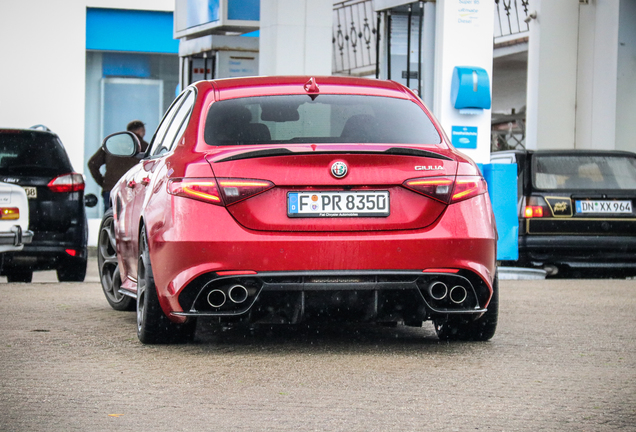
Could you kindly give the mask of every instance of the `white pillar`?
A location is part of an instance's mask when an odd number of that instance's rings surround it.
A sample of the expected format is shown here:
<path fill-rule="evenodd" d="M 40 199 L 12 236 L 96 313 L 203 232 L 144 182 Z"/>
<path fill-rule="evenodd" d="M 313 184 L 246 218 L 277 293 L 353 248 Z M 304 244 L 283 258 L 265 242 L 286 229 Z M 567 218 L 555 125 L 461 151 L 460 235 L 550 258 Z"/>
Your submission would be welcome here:
<path fill-rule="evenodd" d="M 330 75 L 332 58 L 332 2 L 323 0 L 261 0 L 260 13 L 260 20 L 259 75 Z"/>
<path fill-rule="evenodd" d="M 462 127 L 477 128 L 477 149 L 458 148 L 479 163 L 488 163 L 490 154 L 491 109 L 486 109 L 481 114 L 471 115 L 462 114 L 451 105 L 451 85 L 454 66 L 475 66 L 485 69 L 492 84 L 493 34 L 494 2 L 490 0 L 445 0 L 436 2 L 435 93 L 433 111 L 450 138 L 454 127 Z"/>
<path fill-rule="evenodd" d="M 616 149 L 636 152 L 636 108 L 636 2 L 632 0 L 621 0 L 620 5 L 618 51 L 618 64 L 616 120 Z"/>
<path fill-rule="evenodd" d="M 530 13 L 536 12 L 536 18 L 530 21 L 530 27 L 528 55 L 527 106 L 526 121 L 526 148 L 531 149 L 560 149 L 575 148 L 575 121 L 576 97 L 579 3 L 574 1 L 534 0 L 530 4 L 531 8 Z"/>

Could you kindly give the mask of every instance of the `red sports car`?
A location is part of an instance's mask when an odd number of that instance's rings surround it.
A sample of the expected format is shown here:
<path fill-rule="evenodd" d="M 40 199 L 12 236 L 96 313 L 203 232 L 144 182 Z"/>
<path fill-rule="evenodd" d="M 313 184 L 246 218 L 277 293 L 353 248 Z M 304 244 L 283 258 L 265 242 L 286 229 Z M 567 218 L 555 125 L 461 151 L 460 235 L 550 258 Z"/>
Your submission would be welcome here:
<path fill-rule="evenodd" d="M 136 309 L 138 337 L 144 343 L 162 343 L 193 338 L 197 317 L 211 317 L 226 325 L 296 323 L 309 319 L 346 320 L 419 326 L 431 319 L 440 339 L 487 340 L 494 335 L 497 321 L 496 228 L 485 181 L 475 163 L 452 147 L 437 121 L 414 93 L 396 82 L 340 77 L 254 77 L 197 82 L 186 89 L 167 111 L 141 161 L 120 180 L 111 193 L 112 210 L 105 214 L 99 236 L 99 268 L 104 292 L 113 309 Z M 133 157 L 140 146 L 133 133 L 121 132 L 105 138 L 104 147 L 112 155 Z"/>

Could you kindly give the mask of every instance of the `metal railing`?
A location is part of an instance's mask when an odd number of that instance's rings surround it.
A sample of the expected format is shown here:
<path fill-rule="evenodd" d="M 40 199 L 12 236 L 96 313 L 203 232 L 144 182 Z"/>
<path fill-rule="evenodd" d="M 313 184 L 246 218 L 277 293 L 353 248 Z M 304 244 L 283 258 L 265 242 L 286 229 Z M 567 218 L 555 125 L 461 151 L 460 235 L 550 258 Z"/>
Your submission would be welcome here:
<path fill-rule="evenodd" d="M 504 150 L 521 149 L 525 149 L 526 137 L 525 112 L 507 115 L 493 115 L 491 130 L 491 152 Z"/>
<path fill-rule="evenodd" d="M 376 58 L 376 40 L 378 33 L 376 26 L 376 14 L 374 13 L 372 0 L 347 0 L 333 4 L 333 60 L 332 73 L 339 74 L 360 75 L 375 72 Z"/>
<path fill-rule="evenodd" d="M 494 42 L 496 43 L 517 37 L 520 35 L 529 31 L 529 24 L 525 21 L 529 14 L 529 6 L 530 0 L 494 0 L 495 4 Z"/>

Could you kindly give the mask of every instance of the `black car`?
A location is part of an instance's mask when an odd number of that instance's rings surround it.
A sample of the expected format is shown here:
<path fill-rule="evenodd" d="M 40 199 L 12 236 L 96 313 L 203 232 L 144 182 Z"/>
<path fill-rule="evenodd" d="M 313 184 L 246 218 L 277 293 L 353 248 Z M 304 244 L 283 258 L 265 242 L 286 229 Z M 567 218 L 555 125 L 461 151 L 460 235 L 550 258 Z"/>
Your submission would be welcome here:
<path fill-rule="evenodd" d="M 83 281 L 86 273 L 88 228 L 86 219 L 84 190 L 85 186 L 83 175 L 74 171 L 67 154 L 58 136 L 45 128 L 31 129 L 0 129 L 0 181 L 19 185 L 25 189 L 29 203 L 29 229 L 34 233 L 32 242 L 24 247 L 22 251 L 3 253 L 1 274 L 7 277 L 9 282 L 31 282 L 34 270 L 56 270 L 59 281 Z M 94 206 L 98 200 L 93 194 L 86 196 L 86 205 Z"/>
<path fill-rule="evenodd" d="M 636 275 L 636 154 L 623 151 L 561 150 L 514 150 L 492 153 L 491 163 L 516 163 L 518 172 L 519 246 L 519 261 L 508 264 L 545 268 L 549 275 L 601 275 L 607 272 L 618 273 L 624 276 Z"/>

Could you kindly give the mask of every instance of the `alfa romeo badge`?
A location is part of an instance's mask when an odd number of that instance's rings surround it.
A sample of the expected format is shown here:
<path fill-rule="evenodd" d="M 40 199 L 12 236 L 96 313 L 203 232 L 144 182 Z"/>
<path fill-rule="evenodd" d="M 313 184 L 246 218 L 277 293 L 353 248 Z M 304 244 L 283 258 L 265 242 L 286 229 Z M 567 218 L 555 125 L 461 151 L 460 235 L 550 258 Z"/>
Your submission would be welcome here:
<path fill-rule="evenodd" d="M 331 167 L 331 172 L 334 177 L 338 178 L 342 178 L 347 175 L 348 169 L 347 164 L 341 161 L 340 161 L 333 163 Z"/>

